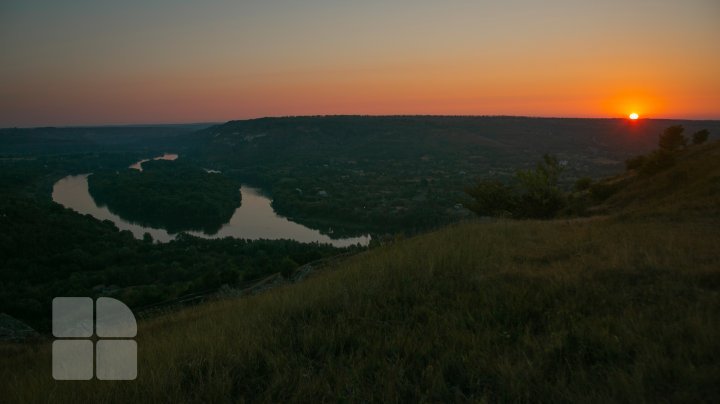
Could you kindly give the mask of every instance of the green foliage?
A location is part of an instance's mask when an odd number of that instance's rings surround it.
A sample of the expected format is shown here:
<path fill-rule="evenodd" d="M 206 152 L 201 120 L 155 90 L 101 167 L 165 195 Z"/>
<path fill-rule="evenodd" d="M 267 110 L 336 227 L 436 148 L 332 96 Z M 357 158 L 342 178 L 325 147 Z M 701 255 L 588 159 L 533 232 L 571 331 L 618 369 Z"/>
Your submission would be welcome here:
<path fill-rule="evenodd" d="M 674 125 L 669 127 L 660 135 L 659 140 L 659 147 L 661 151 L 668 152 L 675 152 L 687 146 L 687 139 L 683 136 L 684 128 L 682 125 Z"/>
<path fill-rule="evenodd" d="M 694 133 L 692 139 L 692 143 L 696 145 L 705 143 L 706 142 L 708 138 L 710 133 L 707 129 L 704 129 Z"/>
<path fill-rule="evenodd" d="M 34 189 L 49 175 L 44 160 L 19 160 L 5 163 L 0 171 L 0 310 L 24 321 L 41 331 L 48 328 L 51 299 L 56 296 L 115 296 L 134 308 L 179 297 L 184 294 L 211 291 L 225 284 L 234 284 L 241 280 L 250 280 L 283 270 L 291 260 L 298 265 L 354 249 L 338 249 L 329 245 L 307 244 L 287 240 L 271 241 L 265 240 L 251 241 L 228 238 L 220 240 L 207 240 L 180 234 L 176 240 L 165 244 L 153 244 L 148 234 L 143 240 L 137 240 L 127 231 L 121 232 L 109 221 L 101 222 L 88 216 L 84 216 L 35 195 Z"/>
<path fill-rule="evenodd" d="M 494 180 L 479 180 L 471 187 L 467 187 L 465 191 L 468 196 L 472 199 L 465 203 L 465 207 L 480 216 L 511 216 L 517 203 L 515 194 L 513 189 L 509 186 L 500 181 Z"/>
<path fill-rule="evenodd" d="M 176 124 L 178 125 L 124 126 L 80 127 L 46 127 L 22 129 L 18 128 L 10 128 L 0 129 L 0 153 L 62 156 L 67 154 L 90 153 L 117 154 L 119 152 L 141 152 L 145 154 L 162 153 L 168 150 L 178 151 L 197 147 L 200 139 L 192 133 L 207 127 L 207 124 Z"/>
<path fill-rule="evenodd" d="M 291 278 L 299 264 L 289 257 L 286 257 L 279 263 L 278 268 L 279 272 L 286 278 Z"/>
<path fill-rule="evenodd" d="M 516 183 L 512 187 L 498 181 L 486 180 L 479 180 L 474 186 L 466 188 L 465 193 L 473 199 L 465 205 L 469 209 L 482 216 L 502 216 L 508 214 L 517 218 L 552 218 L 565 206 L 566 200 L 565 196 L 558 186 L 558 180 L 563 169 L 556 157 L 544 155 L 542 161 L 538 163 L 534 170 L 520 170 L 516 172 Z"/>
<path fill-rule="evenodd" d="M 159 160 L 144 162 L 142 171 L 132 169 L 100 171 L 88 177 L 89 192 L 99 204 L 107 205 L 110 210 L 124 218 L 148 226 L 165 228 L 172 233 L 187 230 L 203 230 L 209 233 L 217 232 L 223 224 L 227 222 L 241 202 L 240 183 L 221 174 L 209 173 L 202 169 L 179 161 L 170 161 Z"/>
<path fill-rule="evenodd" d="M 526 218 L 552 218 L 561 210 L 565 203 L 565 196 L 558 186 L 558 180 L 563 168 L 559 163 L 556 157 L 545 154 L 543 157 L 543 162 L 538 163 L 535 170 L 518 170 L 517 175 L 520 190 L 518 204 L 516 211 L 516 216 Z"/>
<path fill-rule="evenodd" d="M 355 116 L 323 116 L 256 119 L 230 122 L 210 128 L 197 135 L 206 140 L 197 158 L 201 166 L 214 168 L 245 183 L 261 188 L 272 197 L 274 209 L 283 216 L 328 234 L 331 228 L 335 235 L 351 236 L 367 233 L 416 233 L 468 217 L 468 211 L 453 207 L 465 197 L 462 190 L 478 177 L 491 176 L 509 184 L 517 169 L 535 161 L 539 151 L 551 151 L 570 162 L 559 184 L 563 188 L 571 188 L 574 179 L 586 176 L 597 178 L 617 172 L 618 166 L 607 164 L 607 160 L 622 161 L 630 155 L 645 153 L 657 144 L 657 134 L 668 125 L 665 120 L 646 120 L 640 125 L 628 125 L 622 120 L 594 119 L 560 119 L 501 117 L 447 117 L 413 116 L 379 117 Z M 720 128 L 720 122 L 702 122 L 711 129 Z M 696 131 L 695 123 L 684 123 Z"/>

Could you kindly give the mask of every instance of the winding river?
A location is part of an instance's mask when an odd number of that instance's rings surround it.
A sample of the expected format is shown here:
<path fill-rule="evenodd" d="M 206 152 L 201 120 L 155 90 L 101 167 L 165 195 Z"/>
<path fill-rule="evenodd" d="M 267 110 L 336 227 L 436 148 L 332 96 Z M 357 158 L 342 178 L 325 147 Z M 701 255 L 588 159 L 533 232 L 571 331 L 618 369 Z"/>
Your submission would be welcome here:
<path fill-rule="evenodd" d="M 186 232 L 195 236 L 211 239 L 230 237 L 253 240 L 258 239 L 290 239 L 302 242 L 313 242 L 326 243 L 341 247 L 358 244 L 367 246 L 371 236 L 335 239 L 276 214 L 271 205 L 271 201 L 256 188 L 243 186 L 240 190 L 242 197 L 242 204 L 235 211 L 231 218 L 217 233 L 209 234 L 197 231 Z M 176 234 L 168 233 L 165 229 L 148 227 L 126 220 L 110 211 L 106 206 L 99 206 L 89 193 L 87 177 L 92 174 L 66 176 L 54 184 L 52 196 L 53 201 L 82 214 L 88 214 L 100 220 L 110 220 L 121 230 L 128 230 L 137 238 L 141 238 L 148 232 L 157 242 L 168 242 L 175 238 Z M 156 159 L 174 160 L 178 155 L 166 154 Z M 144 160 L 133 164 L 130 168 L 142 170 Z"/>

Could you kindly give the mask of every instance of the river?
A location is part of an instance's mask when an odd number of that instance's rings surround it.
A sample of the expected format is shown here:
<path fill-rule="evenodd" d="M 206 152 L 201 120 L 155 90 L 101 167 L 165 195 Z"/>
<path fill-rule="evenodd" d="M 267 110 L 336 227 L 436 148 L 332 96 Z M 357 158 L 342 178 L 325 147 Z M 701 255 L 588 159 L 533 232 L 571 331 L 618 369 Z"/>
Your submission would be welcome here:
<path fill-rule="evenodd" d="M 197 231 L 186 232 L 195 236 L 212 239 L 228 237 L 253 240 L 260 239 L 289 239 L 301 242 L 313 242 L 326 243 L 341 247 L 358 244 L 369 245 L 370 236 L 334 239 L 315 230 L 289 220 L 275 213 L 271 205 L 271 200 L 262 194 L 259 189 L 242 185 L 240 190 L 242 197 L 241 206 L 237 208 L 228 222 L 224 224 L 217 233 L 209 234 Z M 54 184 L 52 196 L 53 201 L 82 214 L 88 214 L 100 220 L 110 220 L 121 230 L 128 230 L 137 238 L 142 238 L 148 232 L 157 242 L 169 242 L 177 236 L 163 229 L 145 226 L 126 220 L 112 212 L 105 206 L 99 206 L 89 193 L 87 177 L 92 174 L 66 176 Z M 155 159 L 175 160 L 178 155 L 166 154 Z M 142 170 L 142 163 L 149 160 L 143 160 L 134 164 L 130 168 Z"/>

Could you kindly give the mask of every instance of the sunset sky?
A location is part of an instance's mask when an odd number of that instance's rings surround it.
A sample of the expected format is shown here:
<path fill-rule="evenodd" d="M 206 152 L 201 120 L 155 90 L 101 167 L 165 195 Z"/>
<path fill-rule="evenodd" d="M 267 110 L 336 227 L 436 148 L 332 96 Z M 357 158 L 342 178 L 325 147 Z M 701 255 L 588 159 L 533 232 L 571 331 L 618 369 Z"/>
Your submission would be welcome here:
<path fill-rule="evenodd" d="M 620 117 L 635 111 L 643 117 L 720 119 L 720 0 L 507 0 L 503 1 L 461 0 L 211 0 L 203 1 L 153 0 L 106 1 L 102 0 L 1 0 L 0 9 L 0 127 L 21 126 L 197 122 L 210 122 L 266 116 L 337 114 L 431 114 Z"/>

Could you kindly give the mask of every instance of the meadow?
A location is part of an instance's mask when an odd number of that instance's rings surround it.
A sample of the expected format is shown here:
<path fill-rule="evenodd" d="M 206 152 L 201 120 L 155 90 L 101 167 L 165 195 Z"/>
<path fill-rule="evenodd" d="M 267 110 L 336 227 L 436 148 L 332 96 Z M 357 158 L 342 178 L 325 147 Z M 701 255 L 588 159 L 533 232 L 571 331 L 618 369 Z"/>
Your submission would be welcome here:
<path fill-rule="evenodd" d="M 604 218 L 585 220 L 465 223 L 362 253 L 305 281 L 248 298 L 223 300 L 139 323 L 139 378 L 131 382 L 55 382 L 50 377 L 50 342 L 1 346 L 3 361 L 0 383 L 6 402 L 266 402 L 351 401 L 483 402 L 488 401 L 600 402 L 713 401 L 720 396 L 720 292 L 720 258 L 717 251 L 718 218 L 681 221 Z"/>

